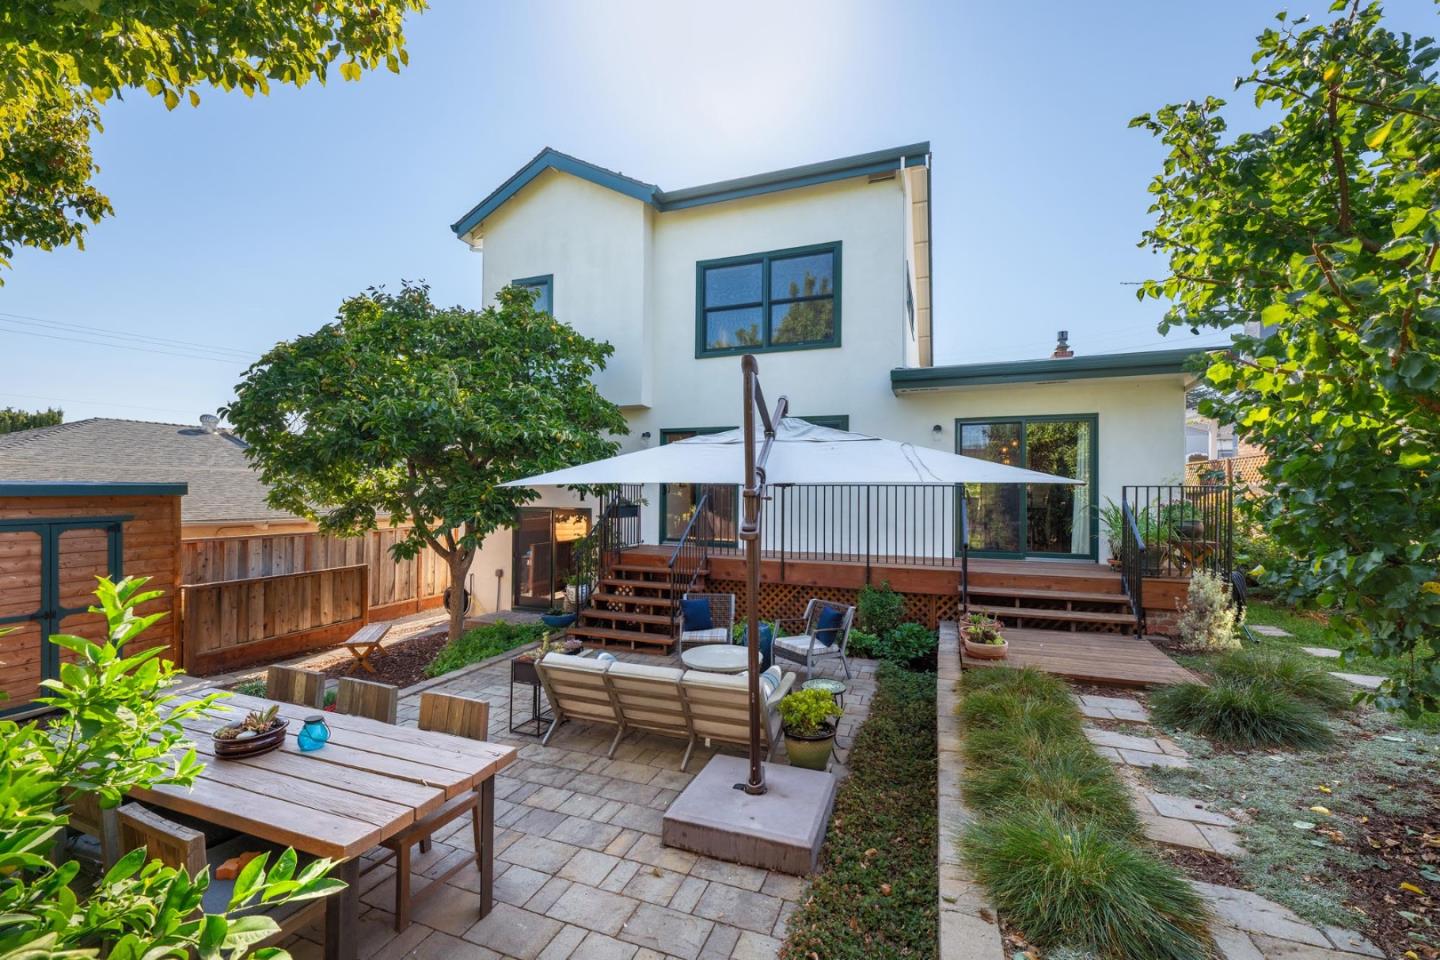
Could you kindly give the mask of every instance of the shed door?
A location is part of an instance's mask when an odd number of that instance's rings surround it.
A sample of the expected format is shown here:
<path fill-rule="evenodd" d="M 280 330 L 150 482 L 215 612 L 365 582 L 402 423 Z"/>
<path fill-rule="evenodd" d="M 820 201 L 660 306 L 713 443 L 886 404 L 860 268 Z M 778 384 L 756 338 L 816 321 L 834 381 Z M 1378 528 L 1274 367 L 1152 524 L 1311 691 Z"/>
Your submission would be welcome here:
<path fill-rule="evenodd" d="M 73 520 L 0 522 L 0 630 L 14 630 L 0 639 L 0 716 L 34 709 L 41 679 L 58 677 L 62 650 L 48 641 L 54 633 L 74 633 L 96 641 L 104 639 L 105 621 L 100 615 L 88 613 L 97 576 L 120 577 L 123 518 L 94 518 Z"/>

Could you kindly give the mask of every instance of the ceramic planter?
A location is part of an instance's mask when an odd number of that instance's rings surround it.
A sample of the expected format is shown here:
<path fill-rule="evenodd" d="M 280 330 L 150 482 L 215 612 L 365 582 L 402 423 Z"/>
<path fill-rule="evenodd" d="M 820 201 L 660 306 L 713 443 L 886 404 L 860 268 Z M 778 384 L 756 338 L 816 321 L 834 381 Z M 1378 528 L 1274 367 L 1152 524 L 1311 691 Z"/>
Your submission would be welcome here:
<path fill-rule="evenodd" d="M 820 733 L 810 736 L 798 736 L 786 730 L 785 735 L 787 753 L 792 766 L 808 769 L 823 771 L 827 768 L 832 749 L 836 731 L 834 725 L 826 724 Z"/>
<path fill-rule="evenodd" d="M 575 623 L 577 619 L 577 615 L 573 613 L 565 614 L 543 614 L 540 619 L 547 626 L 553 629 L 557 629 L 569 627 Z"/>
<path fill-rule="evenodd" d="M 970 657 L 978 659 L 1004 659 L 1008 652 L 1008 643 L 1002 639 L 1000 644 L 976 643 L 966 636 L 962 638 L 965 652 Z"/>
<path fill-rule="evenodd" d="M 271 729 L 255 736 L 243 739 L 222 739 L 211 735 L 216 758 L 237 758 L 258 756 L 276 749 L 282 745 L 287 731 L 287 722 L 278 720 Z"/>

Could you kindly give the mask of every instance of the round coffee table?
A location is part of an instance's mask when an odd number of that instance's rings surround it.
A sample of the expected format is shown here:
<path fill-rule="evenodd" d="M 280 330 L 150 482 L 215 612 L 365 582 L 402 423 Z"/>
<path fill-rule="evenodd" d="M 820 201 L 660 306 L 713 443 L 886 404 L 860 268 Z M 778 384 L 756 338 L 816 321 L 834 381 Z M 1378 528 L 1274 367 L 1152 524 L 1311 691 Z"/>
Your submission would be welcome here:
<path fill-rule="evenodd" d="M 680 655 L 682 661 L 687 668 L 704 671 L 731 674 L 742 673 L 748 669 L 748 650 L 744 647 L 720 643 L 714 643 L 697 646 L 683 651 Z"/>

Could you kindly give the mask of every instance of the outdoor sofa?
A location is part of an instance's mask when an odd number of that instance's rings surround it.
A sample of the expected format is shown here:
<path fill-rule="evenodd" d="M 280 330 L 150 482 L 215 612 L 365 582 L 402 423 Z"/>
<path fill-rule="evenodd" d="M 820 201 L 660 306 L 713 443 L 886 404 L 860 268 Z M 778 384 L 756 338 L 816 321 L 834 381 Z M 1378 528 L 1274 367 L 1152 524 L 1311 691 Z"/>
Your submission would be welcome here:
<path fill-rule="evenodd" d="M 748 706 L 748 679 L 744 674 L 734 675 L 551 653 L 537 665 L 537 671 L 556 718 L 541 743 L 546 744 L 564 719 L 615 726 L 617 730 L 607 755 L 612 757 L 622 737 L 633 729 L 687 740 L 687 745 L 679 768 L 685 771 L 697 739 L 744 745 L 749 743 Z M 785 673 L 765 699 L 765 709 L 761 719 L 761 739 L 769 757 L 779 738 L 778 704 L 795 682 L 795 673 Z"/>

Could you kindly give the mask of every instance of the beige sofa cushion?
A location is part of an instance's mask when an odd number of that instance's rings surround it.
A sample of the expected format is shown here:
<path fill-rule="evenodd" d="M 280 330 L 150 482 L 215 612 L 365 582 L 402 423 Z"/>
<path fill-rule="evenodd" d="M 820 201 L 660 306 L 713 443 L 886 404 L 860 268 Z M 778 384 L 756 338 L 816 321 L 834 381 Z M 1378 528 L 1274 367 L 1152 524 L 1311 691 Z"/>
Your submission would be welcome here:
<path fill-rule="evenodd" d="M 538 665 L 547 693 L 552 703 L 563 715 L 579 720 L 612 723 L 618 722 L 605 676 L 612 664 L 594 659 L 550 652 Z"/>

